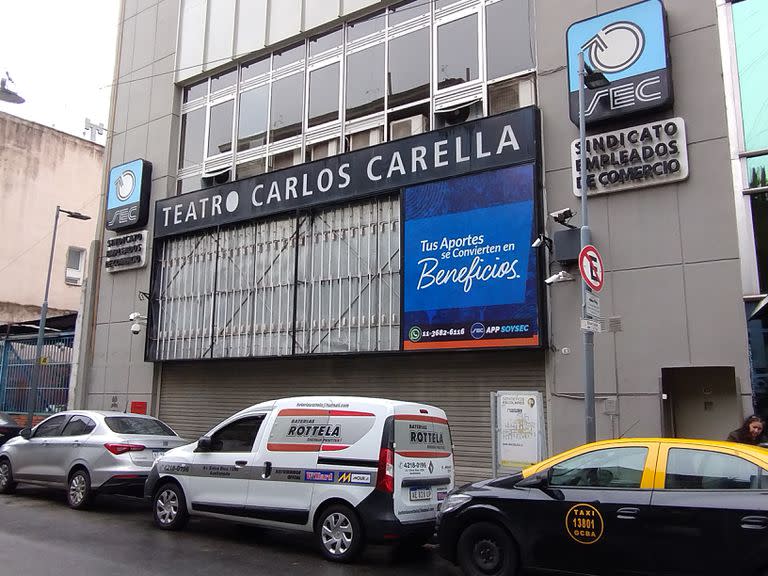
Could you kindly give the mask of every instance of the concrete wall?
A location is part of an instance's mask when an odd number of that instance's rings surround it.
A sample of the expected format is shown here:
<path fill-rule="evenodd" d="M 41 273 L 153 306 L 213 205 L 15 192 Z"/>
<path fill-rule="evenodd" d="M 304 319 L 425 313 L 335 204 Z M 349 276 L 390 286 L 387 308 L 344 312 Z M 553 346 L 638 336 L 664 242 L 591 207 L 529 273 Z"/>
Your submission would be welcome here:
<path fill-rule="evenodd" d="M 66 310 L 79 310 L 82 287 L 65 284 L 66 251 L 70 246 L 88 249 L 96 229 L 104 147 L 99 145 L 5 113 L 0 113 L 0 278 L 0 323 L 25 321 L 38 318 L 43 298 L 56 205 L 68 210 L 84 212 L 93 218 L 89 221 L 73 220 L 62 216 L 59 221 L 49 299 L 51 314 Z"/>
<path fill-rule="evenodd" d="M 590 223 L 595 245 L 601 250 L 607 271 L 606 285 L 601 294 L 602 314 L 622 316 L 623 332 L 595 335 L 596 388 L 599 398 L 618 398 L 618 417 L 604 414 L 604 399 L 597 402 L 598 437 L 618 436 L 631 427 L 631 436 L 661 434 L 661 368 L 684 366 L 734 366 L 746 406 L 750 392 L 744 307 L 742 297 L 736 225 L 729 161 L 729 148 L 715 2 L 696 0 L 666 0 L 676 108 L 636 124 L 679 115 L 685 119 L 689 146 L 690 177 L 686 182 L 601 196 L 590 200 Z M 622 0 L 537 0 L 538 95 L 543 117 L 546 198 L 550 211 L 568 206 L 580 208 L 571 188 L 569 144 L 579 133 L 568 117 L 566 70 L 565 32 L 569 24 L 634 2 Z M 549 370 L 551 420 L 554 428 L 553 449 L 558 450 L 577 444 L 584 438 L 582 344 L 579 328 L 580 288 L 577 282 L 549 287 L 553 343 L 557 350 L 550 355 Z M 560 227 L 548 221 L 549 231 Z M 572 349 L 569 355 L 562 354 L 563 347 Z"/>

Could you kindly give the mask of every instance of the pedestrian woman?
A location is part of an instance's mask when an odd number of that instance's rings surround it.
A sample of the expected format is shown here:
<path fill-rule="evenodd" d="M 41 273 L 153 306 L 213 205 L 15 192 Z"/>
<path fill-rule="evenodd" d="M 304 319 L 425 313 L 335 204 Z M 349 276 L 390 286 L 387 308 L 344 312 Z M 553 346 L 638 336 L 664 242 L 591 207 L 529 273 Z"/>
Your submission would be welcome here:
<path fill-rule="evenodd" d="M 731 432 L 727 438 L 728 441 L 754 445 L 767 441 L 763 435 L 765 427 L 765 422 L 760 416 L 754 415 L 750 415 L 744 422 L 740 428 Z"/>

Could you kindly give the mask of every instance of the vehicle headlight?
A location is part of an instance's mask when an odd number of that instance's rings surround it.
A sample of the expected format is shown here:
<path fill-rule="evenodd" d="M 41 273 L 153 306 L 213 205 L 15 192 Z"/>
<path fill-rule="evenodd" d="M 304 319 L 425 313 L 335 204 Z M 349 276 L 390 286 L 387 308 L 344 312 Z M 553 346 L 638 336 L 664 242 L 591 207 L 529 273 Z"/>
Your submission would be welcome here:
<path fill-rule="evenodd" d="M 456 494 L 450 494 L 442 503 L 439 509 L 439 514 L 444 514 L 456 509 L 468 502 L 472 497 L 466 494 L 458 493 Z"/>

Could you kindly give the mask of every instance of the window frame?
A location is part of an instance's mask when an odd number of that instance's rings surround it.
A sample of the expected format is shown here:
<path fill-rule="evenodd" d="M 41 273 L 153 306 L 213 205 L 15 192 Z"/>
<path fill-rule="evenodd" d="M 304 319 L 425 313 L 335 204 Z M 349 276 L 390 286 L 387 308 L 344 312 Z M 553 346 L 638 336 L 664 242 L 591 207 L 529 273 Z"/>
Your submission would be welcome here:
<path fill-rule="evenodd" d="M 613 446 L 597 447 L 594 449 L 578 453 L 563 459 L 555 463 L 548 467 L 546 472 L 549 485 L 553 488 L 562 489 L 570 489 L 611 490 L 636 490 L 647 489 L 648 487 L 644 486 L 646 473 L 649 467 L 649 463 L 653 461 L 653 453 L 650 446 L 646 445 L 621 445 Z M 599 452 L 616 451 L 623 451 L 625 450 L 645 450 L 645 456 L 640 474 L 640 478 L 637 486 L 603 486 L 575 485 L 555 484 L 552 480 L 553 473 L 555 468 L 573 460 L 589 455 L 593 455 Z"/>
<path fill-rule="evenodd" d="M 73 414 L 69 419 L 61 430 L 59 436 L 62 437 L 66 437 L 83 436 L 91 434 L 96 428 L 97 424 L 94 420 L 87 416 L 82 414 Z M 77 434 L 65 434 L 67 429 L 76 419 L 84 420 L 86 423 L 86 427 L 87 431 Z"/>
<path fill-rule="evenodd" d="M 31 439 L 42 438 L 47 438 L 60 437 L 63 429 L 66 424 L 69 420 L 70 414 L 55 414 L 44 420 L 37 425 L 34 429 L 34 434 L 30 437 Z M 43 436 L 39 436 L 40 426 L 47 423 L 57 418 L 61 418 L 61 422 L 58 427 L 58 429 L 55 434 L 52 434 Z"/>
<path fill-rule="evenodd" d="M 713 446 L 704 446 L 680 444 L 673 444 L 666 447 L 659 456 L 659 462 L 654 489 L 675 492 L 679 491 L 691 493 L 710 492 L 720 492 L 725 491 L 731 493 L 759 491 L 767 491 L 760 487 L 762 476 L 768 476 L 768 470 L 765 463 L 759 461 L 747 453 Z M 670 454 L 671 450 L 679 450 L 705 452 L 738 458 L 757 467 L 758 471 L 758 486 L 754 488 L 681 488 L 673 487 L 669 489 L 666 485 Z"/>
<path fill-rule="evenodd" d="M 87 249 L 76 246 L 69 246 L 67 250 L 65 265 L 65 282 L 67 285 L 78 286 L 82 286 L 85 275 L 87 256 Z M 68 266 L 69 262 L 69 257 L 72 252 L 77 252 L 79 255 L 79 264 L 78 268 L 71 268 Z"/>
<path fill-rule="evenodd" d="M 217 435 L 231 427 L 239 424 L 247 420 L 259 420 L 259 426 L 250 449 L 246 452 L 252 453 L 257 450 L 261 435 L 264 429 L 268 414 L 266 413 L 257 413 L 255 414 L 249 414 L 227 422 L 207 434 L 211 441 L 211 448 L 203 453 L 212 454 L 230 454 L 245 453 L 245 451 L 230 451 L 218 450 L 214 448 L 214 443 Z"/>

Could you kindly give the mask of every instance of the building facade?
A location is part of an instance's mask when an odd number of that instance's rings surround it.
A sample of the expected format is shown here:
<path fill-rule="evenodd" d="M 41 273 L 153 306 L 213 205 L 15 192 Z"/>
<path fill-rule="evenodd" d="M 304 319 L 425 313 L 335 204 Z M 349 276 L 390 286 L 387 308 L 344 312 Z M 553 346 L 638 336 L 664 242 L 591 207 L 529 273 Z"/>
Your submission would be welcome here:
<path fill-rule="evenodd" d="M 432 403 L 446 410 L 451 422 L 458 479 L 480 478 L 582 442 L 584 437 L 584 363 L 580 282 L 552 282 L 579 275 L 572 228 L 580 219 L 548 216 L 568 208 L 580 212 L 574 80 L 577 51 L 588 50 L 587 62 L 605 73 L 611 85 L 587 90 L 591 240 L 600 252 L 601 291 L 592 294 L 598 438 L 660 434 L 722 438 L 753 407 L 739 228 L 723 70 L 722 30 L 715 2 L 680 0 L 661 2 L 518 0 L 415 0 L 408 2 L 277 0 L 254 1 L 148 0 L 123 4 L 108 148 L 111 175 L 105 186 L 99 235 L 101 256 L 85 322 L 78 401 L 91 408 L 146 407 L 188 437 L 195 437 L 243 406 L 270 398 L 301 394 L 371 395 Z M 141 179 L 151 202 L 129 219 L 127 181 L 138 190 Z M 127 164 L 140 159 L 148 162 L 140 175 Z"/>

